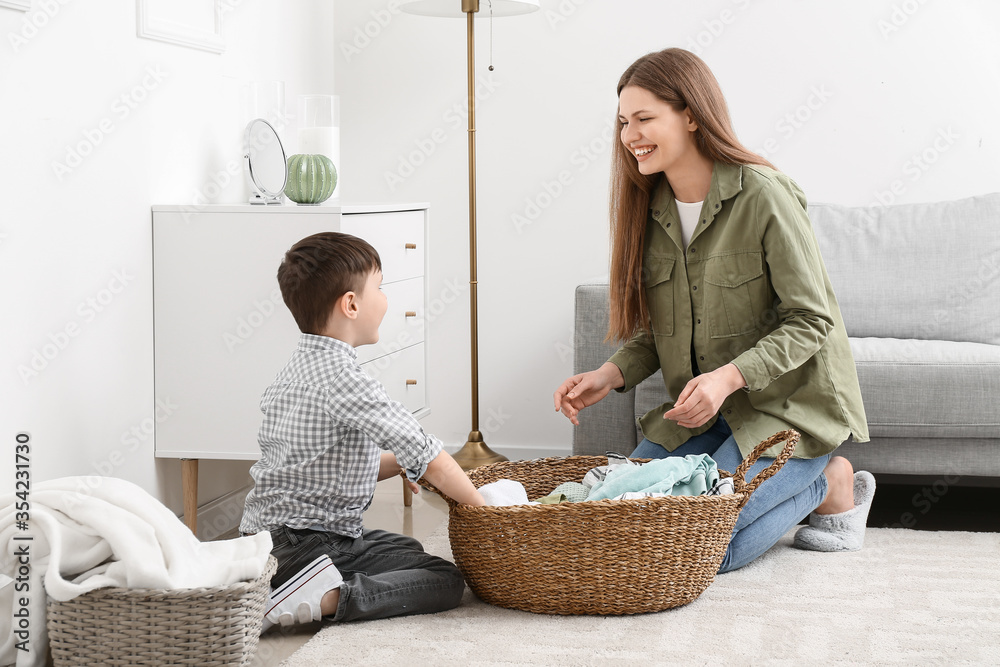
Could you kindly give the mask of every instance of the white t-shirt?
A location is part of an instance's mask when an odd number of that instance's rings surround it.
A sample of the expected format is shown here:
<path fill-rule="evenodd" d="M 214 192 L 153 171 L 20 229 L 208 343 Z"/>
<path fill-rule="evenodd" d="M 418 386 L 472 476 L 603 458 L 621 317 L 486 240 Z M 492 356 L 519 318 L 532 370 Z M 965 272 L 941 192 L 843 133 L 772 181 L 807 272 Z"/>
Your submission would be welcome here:
<path fill-rule="evenodd" d="M 675 199 L 680 219 L 684 249 L 686 249 L 698 223 L 703 201 L 692 203 L 681 202 Z"/>

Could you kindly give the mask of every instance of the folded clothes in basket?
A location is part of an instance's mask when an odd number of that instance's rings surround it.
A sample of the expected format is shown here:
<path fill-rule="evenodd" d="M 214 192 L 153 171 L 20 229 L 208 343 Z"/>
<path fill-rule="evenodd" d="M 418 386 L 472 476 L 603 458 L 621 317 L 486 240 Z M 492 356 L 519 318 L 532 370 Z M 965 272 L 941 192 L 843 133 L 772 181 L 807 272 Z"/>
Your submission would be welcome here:
<path fill-rule="evenodd" d="M 641 465 L 621 465 L 609 470 L 604 480 L 595 484 L 588 495 L 587 500 L 613 499 L 626 493 L 641 493 L 640 497 L 649 497 L 644 494 L 659 493 L 666 495 L 705 495 L 715 485 L 719 478 L 718 468 L 714 460 L 707 454 L 691 454 L 684 457 L 671 457 L 653 460 Z"/>
<path fill-rule="evenodd" d="M 549 494 L 535 501 L 529 501 L 524 485 L 514 480 L 503 479 L 481 486 L 479 490 L 488 506 L 503 506 L 525 504 L 553 504 L 608 499 L 616 500 L 650 498 L 681 495 L 725 495 L 734 493 L 732 478 L 719 478 L 716 462 L 707 454 L 654 460 L 644 464 L 632 462 L 622 455 L 609 452 L 609 464 L 589 470 L 583 482 L 568 481 L 561 484 Z"/>
<path fill-rule="evenodd" d="M 552 491 L 552 495 L 558 494 L 563 496 L 567 502 L 580 502 L 586 500 L 591 488 L 580 482 L 565 482 Z"/>
<path fill-rule="evenodd" d="M 586 473 L 581 483 L 589 489 L 593 488 L 595 485 L 604 481 L 609 473 L 623 466 L 637 466 L 642 465 L 628 459 L 625 455 L 610 451 L 605 453 L 608 458 L 608 464 L 604 466 L 599 466 L 592 469 Z"/>
<path fill-rule="evenodd" d="M 732 478 L 720 478 L 713 487 L 704 494 L 698 494 L 713 496 L 734 494 L 734 488 Z M 626 492 L 612 498 L 612 500 L 617 500 L 638 499 L 664 497 L 675 495 L 688 495 L 686 494 L 677 494 L 661 492 Z"/>

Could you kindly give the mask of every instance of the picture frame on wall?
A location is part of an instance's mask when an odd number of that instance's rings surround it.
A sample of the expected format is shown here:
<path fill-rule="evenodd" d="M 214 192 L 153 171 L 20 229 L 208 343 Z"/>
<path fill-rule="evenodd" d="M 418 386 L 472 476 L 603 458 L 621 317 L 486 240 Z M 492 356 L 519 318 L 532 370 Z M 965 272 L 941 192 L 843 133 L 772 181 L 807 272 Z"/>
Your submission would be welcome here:
<path fill-rule="evenodd" d="M 137 37 L 161 41 L 181 46 L 217 53 L 224 53 L 226 46 L 223 34 L 223 0 L 136 0 Z"/>

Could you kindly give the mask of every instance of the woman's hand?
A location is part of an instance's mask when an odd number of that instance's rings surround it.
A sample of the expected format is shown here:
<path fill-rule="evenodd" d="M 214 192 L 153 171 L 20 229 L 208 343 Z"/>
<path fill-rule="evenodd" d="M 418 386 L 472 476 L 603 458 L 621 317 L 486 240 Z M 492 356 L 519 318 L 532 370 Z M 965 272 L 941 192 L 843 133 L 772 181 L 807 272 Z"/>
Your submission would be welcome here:
<path fill-rule="evenodd" d="M 716 414 L 725 398 L 746 384 L 744 377 L 737 367 L 731 363 L 713 371 L 701 374 L 689 381 L 678 397 L 673 408 L 664 414 L 664 418 L 676 421 L 679 426 L 687 428 L 695 428 L 704 424 Z"/>
<path fill-rule="evenodd" d="M 598 369 L 570 377 L 554 392 L 554 403 L 556 411 L 561 411 L 575 425 L 579 425 L 578 416 L 580 410 L 596 403 L 602 399 L 613 389 L 624 386 L 624 379 L 619 368 L 614 364 L 607 362 Z"/>

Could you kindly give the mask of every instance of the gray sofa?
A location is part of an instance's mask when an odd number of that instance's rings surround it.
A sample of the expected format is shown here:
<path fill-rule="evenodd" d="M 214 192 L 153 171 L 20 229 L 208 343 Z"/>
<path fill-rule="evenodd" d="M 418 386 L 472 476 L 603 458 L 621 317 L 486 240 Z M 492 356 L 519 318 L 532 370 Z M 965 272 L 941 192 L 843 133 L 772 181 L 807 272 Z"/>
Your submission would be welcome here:
<path fill-rule="evenodd" d="M 859 209 L 818 203 L 809 207 L 810 217 L 841 308 L 855 358 L 871 436 L 869 443 L 846 442 L 838 451 L 856 467 L 892 478 L 944 480 L 947 484 L 996 486 L 1000 477 L 1000 193 L 946 202 Z M 580 414 L 580 425 L 574 429 L 573 450 L 575 454 L 602 454 L 609 450 L 629 453 L 641 437 L 635 419 L 668 399 L 659 371 L 630 392 L 613 394 Z M 597 369 L 617 348 L 604 342 L 608 318 L 607 283 L 581 285 L 576 289 L 574 373 Z"/>

